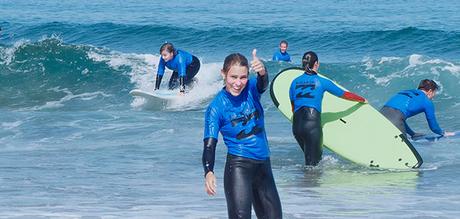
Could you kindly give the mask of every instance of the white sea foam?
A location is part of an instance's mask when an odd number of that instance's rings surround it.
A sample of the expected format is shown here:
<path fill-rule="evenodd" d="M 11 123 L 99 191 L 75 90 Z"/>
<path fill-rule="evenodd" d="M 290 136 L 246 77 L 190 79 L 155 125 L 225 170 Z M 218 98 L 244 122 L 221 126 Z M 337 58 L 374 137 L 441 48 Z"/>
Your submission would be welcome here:
<path fill-rule="evenodd" d="M 28 40 L 18 40 L 20 41 L 16 41 L 12 47 L 8 47 L 0 49 L 0 60 L 4 60 L 2 61 L 0 61 L 0 64 L 7 65 L 12 64 L 10 63 L 14 60 L 16 51 L 20 48 L 30 43 L 30 41 Z"/>
<path fill-rule="evenodd" d="M 403 60 L 402 59 L 401 57 L 381 57 L 380 62 L 379 60 L 378 64 L 382 64 L 390 62 L 399 61 Z"/>
<path fill-rule="evenodd" d="M 21 121 L 16 121 L 14 122 L 3 122 L 1 123 L 1 127 L 6 130 L 8 130 L 13 129 L 18 127 L 22 124 L 24 123 Z"/>
<path fill-rule="evenodd" d="M 220 73 L 221 64 L 215 63 L 208 64 L 202 64 L 199 72 L 196 76 L 197 81 L 191 90 L 187 93 L 185 97 L 176 99 L 170 102 L 167 107 L 170 109 L 179 110 L 193 109 L 197 108 L 201 108 L 204 101 L 209 99 L 213 97 L 223 86 L 222 79 Z"/>
<path fill-rule="evenodd" d="M 417 54 L 413 54 L 406 58 L 396 57 L 382 57 L 378 62 L 368 58 L 363 58 L 363 65 L 365 68 L 364 76 L 374 81 L 378 85 L 386 87 L 391 83 L 400 79 L 404 79 L 422 76 L 433 79 L 437 82 L 441 84 L 438 78 L 443 74 L 448 73 L 458 78 L 460 75 L 460 66 L 450 62 L 437 58 L 433 59 Z M 392 72 L 385 72 L 388 71 L 394 69 Z M 443 93 L 441 89 L 439 93 Z M 407 65 L 404 65 L 407 60 Z"/>
<path fill-rule="evenodd" d="M 187 94 L 183 98 L 179 97 L 170 101 L 163 106 L 158 106 L 159 103 L 150 103 L 143 98 L 134 98 L 130 105 L 135 108 L 142 107 L 150 108 L 155 107 L 162 107 L 173 110 L 184 110 L 201 108 L 203 102 L 215 95 L 222 86 L 222 82 L 220 74 L 221 63 L 202 63 L 199 72 L 195 77 L 195 81 L 192 89 L 188 90 Z M 154 91 L 155 79 L 158 68 L 158 63 L 160 59 L 159 55 L 145 54 L 134 54 L 130 53 L 126 54 L 117 52 L 111 52 L 107 54 L 100 50 L 96 49 L 92 51 L 88 52 L 88 56 L 95 61 L 106 62 L 111 68 L 118 69 L 122 66 L 129 66 L 132 70 L 128 73 L 135 88 L 145 91 Z M 173 71 L 166 69 L 160 89 L 164 89 Z"/>
<path fill-rule="evenodd" d="M 48 90 L 52 90 L 56 92 L 62 92 L 66 93 L 66 95 L 60 99 L 56 101 L 49 101 L 47 102 L 43 105 L 39 106 L 35 106 L 31 108 L 24 108 L 27 110 L 39 110 L 57 108 L 63 107 L 66 104 L 64 103 L 74 99 L 87 100 L 91 100 L 96 98 L 100 96 L 105 97 L 111 96 L 100 91 L 96 92 L 84 93 L 75 95 L 70 91 L 66 88 L 62 89 L 58 88 L 52 88 Z"/>

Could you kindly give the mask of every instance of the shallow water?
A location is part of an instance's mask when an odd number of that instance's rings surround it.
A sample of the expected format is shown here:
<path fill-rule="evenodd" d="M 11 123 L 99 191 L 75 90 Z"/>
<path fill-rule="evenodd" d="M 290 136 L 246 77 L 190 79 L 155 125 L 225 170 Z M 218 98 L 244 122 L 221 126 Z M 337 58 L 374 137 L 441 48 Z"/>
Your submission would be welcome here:
<path fill-rule="evenodd" d="M 0 218 L 227 218 L 222 179 L 226 150 L 220 138 L 216 158 L 216 174 L 218 178 L 218 195 L 209 198 L 204 191 L 201 161 L 204 110 L 210 100 L 222 87 L 220 71 L 224 57 L 235 51 L 249 56 L 254 46 L 265 63 L 272 79 L 283 68 L 299 65 L 301 54 L 308 50 L 316 50 L 321 60 L 320 71 L 349 89 L 366 97 L 374 107 L 380 108 L 392 94 L 402 89 L 414 88 L 424 78 L 435 79 L 442 87 L 434 101 L 440 126 L 450 131 L 460 130 L 458 89 L 460 73 L 460 3 L 448 1 L 323 1 L 270 3 L 259 1 L 225 3 L 205 0 L 195 3 L 185 1 L 155 2 L 133 1 L 118 2 L 108 1 L 0 1 L 0 170 Z M 272 167 L 286 218 L 455 218 L 459 214 L 460 152 L 460 138 L 445 139 L 434 143 L 418 142 L 413 143 L 425 161 L 420 170 L 410 171 L 375 170 L 350 163 L 327 150 L 320 165 L 312 169 L 302 166 L 303 156 L 291 133 L 290 124 L 274 107 L 267 92 L 263 97 L 267 135 L 271 149 Z M 152 90 L 159 56 L 158 48 L 166 40 L 199 57 L 203 63 L 194 89 L 179 101 L 160 102 L 134 98 L 128 94 L 131 89 Z M 295 62 L 291 64 L 269 62 L 281 38 L 289 41 L 289 52 Z M 417 131 L 429 133 L 424 115 L 409 119 L 409 124 Z"/>

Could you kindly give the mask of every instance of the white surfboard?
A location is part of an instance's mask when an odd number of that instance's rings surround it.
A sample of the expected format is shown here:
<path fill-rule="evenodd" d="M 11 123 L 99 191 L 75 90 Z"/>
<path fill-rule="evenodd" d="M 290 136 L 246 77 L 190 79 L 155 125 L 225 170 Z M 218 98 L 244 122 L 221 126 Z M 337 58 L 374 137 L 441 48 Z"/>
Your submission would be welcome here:
<path fill-rule="evenodd" d="M 172 100 L 180 97 L 180 96 L 176 90 L 155 90 L 154 92 L 150 92 L 144 91 L 137 89 L 130 91 L 130 95 L 134 96 L 141 97 L 152 100 L 156 99 L 159 100 Z"/>

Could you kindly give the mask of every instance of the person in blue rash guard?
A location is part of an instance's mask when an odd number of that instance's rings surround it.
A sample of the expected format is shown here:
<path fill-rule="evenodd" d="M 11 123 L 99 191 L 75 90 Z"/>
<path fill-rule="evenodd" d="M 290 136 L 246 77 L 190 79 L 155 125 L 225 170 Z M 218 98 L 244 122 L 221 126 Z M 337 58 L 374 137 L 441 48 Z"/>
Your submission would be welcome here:
<path fill-rule="evenodd" d="M 216 195 L 216 178 L 214 174 L 215 151 L 219 131 L 222 135 L 224 142 L 228 149 L 227 157 L 224 174 L 224 188 L 229 218 L 251 218 L 251 204 L 258 218 L 282 218 L 282 210 L 280 201 L 273 176 L 269 157 L 270 153 L 264 125 L 264 112 L 260 100 L 262 94 L 268 87 L 268 74 L 263 64 L 257 57 L 254 48 L 251 66 L 257 74 L 257 78 L 249 79 L 249 66 L 248 61 L 242 54 L 236 53 L 226 56 L 221 73 L 226 86 L 218 93 L 208 107 L 205 114 L 204 135 L 204 146 L 202 159 L 205 176 L 205 190 L 210 195 Z"/>
<path fill-rule="evenodd" d="M 159 61 L 157 75 L 156 74 L 155 90 L 159 90 L 161 82 L 166 67 L 174 71 L 173 72 L 169 81 L 168 88 L 171 90 L 176 89 L 178 86 L 181 93 L 185 93 L 185 85 L 189 85 L 193 81 L 193 77 L 197 74 L 200 68 L 200 62 L 198 58 L 183 50 L 175 49 L 172 43 L 164 43 L 160 48 L 160 52 L 161 56 Z"/>
<path fill-rule="evenodd" d="M 380 112 L 389 120 L 405 135 L 409 134 L 413 139 L 424 134 L 415 133 L 407 124 L 405 120 L 422 112 L 424 112 L 431 131 L 439 135 L 446 136 L 451 136 L 455 133 L 446 132 L 439 127 L 435 115 L 434 103 L 431 100 L 435 97 L 438 86 L 434 80 L 424 79 L 419 83 L 418 89 L 406 90 L 399 92 L 390 99 L 382 108 Z"/>
<path fill-rule="evenodd" d="M 276 52 L 274 54 L 272 58 L 273 61 L 280 61 L 291 62 L 291 58 L 289 54 L 287 53 L 288 43 L 286 40 L 282 40 L 279 45 L 279 50 Z"/>
<path fill-rule="evenodd" d="M 318 76 L 317 73 L 319 66 L 319 62 L 316 53 L 309 51 L 304 54 L 302 60 L 302 65 L 305 70 L 305 73 L 295 79 L 290 86 L 289 94 L 293 113 L 293 121 L 292 128 L 293 134 L 304 154 L 305 160 L 305 164 L 313 166 L 317 165 L 321 159 L 322 155 L 322 140 L 323 134 L 321 124 L 321 118 L 322 102 L 323 96 L 326 91 L 336 96 L 349 100 L 360 102 L 367 102 L 364 98 L 350 92 L 343 90 L 328 79 Z"/>

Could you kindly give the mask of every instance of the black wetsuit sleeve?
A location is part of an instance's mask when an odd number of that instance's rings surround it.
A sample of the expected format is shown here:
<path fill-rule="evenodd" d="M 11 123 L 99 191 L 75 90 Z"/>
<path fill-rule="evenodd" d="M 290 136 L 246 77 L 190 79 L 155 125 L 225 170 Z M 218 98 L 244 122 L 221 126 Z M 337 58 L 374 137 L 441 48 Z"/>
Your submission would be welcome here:
<path fill-rule="evenodd" d="M 163 76 L 161 76 L 158 74 L 156 75 L 155 90 L 158 90 L 160 87 L 161 81 Z"/>
<path fill-rule="evenodd" d="M 415 134 L 415 132 L 410 128 L 406 122 L 405 120 L 404 123 L 406 130 L 407 134 L 411 135 L 409 136 L 414 136 Z"/>
<path fill-rule="evenodd" d="M 185 78 L 184 76 L 180 76 L 179 79 L 179 86 L 180 92 L 183 92 L 181 93 L 185 92 Z"/>
<path fill-rule="evenodd" d="M 212 173 L 213 171 L 215 159 L 215 152 L 217 141 L 217 139 L 213 138 L 205 138 L 204 141 L 204 146 L 203 151 L 202 160 L 204 171 L 204 175 L 206 178 L 206 174 L 211 171 Z"/>
<path fill-rule="evenodd" d="M 268 72 L 267 69 L 265 75 L 262 76 L 257 73 L 257 89 L 259 93 L 263 93 L 267 89 L 269 81 L 268 76 Z"/>

